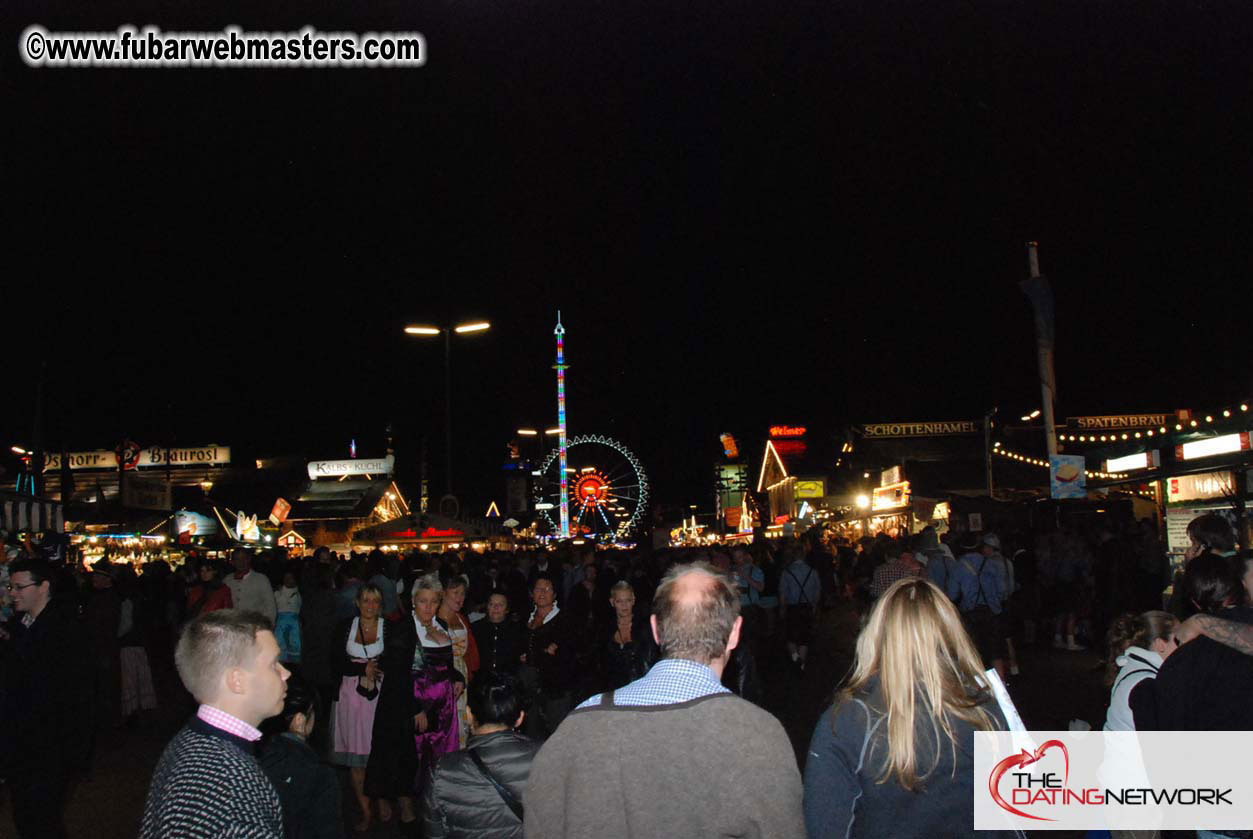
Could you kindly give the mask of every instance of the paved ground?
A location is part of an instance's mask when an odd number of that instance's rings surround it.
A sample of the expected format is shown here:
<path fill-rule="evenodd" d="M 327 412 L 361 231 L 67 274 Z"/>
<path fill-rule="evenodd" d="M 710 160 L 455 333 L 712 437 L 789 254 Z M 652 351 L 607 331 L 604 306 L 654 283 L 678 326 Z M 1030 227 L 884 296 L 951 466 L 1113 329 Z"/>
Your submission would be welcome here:
<path fill-rule="evenodd" d="M 75 786 L 67 805 L 66 820 L 70 839 L 134 839 L 152 770 L 164 746 L 185 719 L 188 708 L 169 701 L 142 729 L 120 731 L 100 747 L 91 776 Z M 763 641 L 758 652 L 768 708 L 783 722 L 802 765 L 813 726 L 832 698 L 834 688 L 851 664 L 858 618 L 843 604 L 824 615 L 817 628 L 817 640 L 808 670 L 802 675 L 787 665 L 775 642 Z M 1103 720 L 1106 695 L 1094 652 L 1059 652 L 1045 646 L 1021 650 L 1022 675 L 1011 681 L 1010 691 L 1027 726 L 1034 729 L 1066 728 L 1070 718 L 1081 718 L 1098 728 Z M 15 837 L 8 794 L 0 794 L 0 839 Z M 345 819 L 355 819 L 356 814 L 343 772 Z M 394 825 L 383 825 L 369 835 L 380 838 L 401 836 Z M 172 678 L 172 671 L 158 672 L 158 682 Z M 1053 831 L 1047 835 L 1056 839 L 1068 835 Z"/>

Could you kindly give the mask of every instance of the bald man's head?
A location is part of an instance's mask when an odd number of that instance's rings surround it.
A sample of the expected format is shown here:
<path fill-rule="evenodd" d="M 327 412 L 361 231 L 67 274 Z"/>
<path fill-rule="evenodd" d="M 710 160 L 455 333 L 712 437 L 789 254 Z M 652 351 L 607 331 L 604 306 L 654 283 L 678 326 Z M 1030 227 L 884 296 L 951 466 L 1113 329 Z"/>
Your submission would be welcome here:
<path fill-rule="evenodd" d="M 708 664 L 724 655 L 740 610 L 739 594 L 727 578 L 705 562 L 673 566 L 657 588 L 652 611 L 656 623 L 657 639 L 664 658 L 677 658 Z"/>

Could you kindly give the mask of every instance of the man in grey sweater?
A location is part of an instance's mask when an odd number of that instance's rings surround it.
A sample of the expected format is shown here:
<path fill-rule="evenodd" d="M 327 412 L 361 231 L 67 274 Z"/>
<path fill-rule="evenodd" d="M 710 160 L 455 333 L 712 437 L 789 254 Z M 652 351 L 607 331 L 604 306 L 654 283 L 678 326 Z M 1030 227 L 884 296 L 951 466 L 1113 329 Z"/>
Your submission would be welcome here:
<path fill-rule="evenodd" d="M 650 625 L 663 657 L 644 677 L 616 691 L 592 697 L 569 715 L 540 751 L 532 767 L 525 799 L 525 832 L 529 839 L 553 839 L 680 836 L 685 837 L 803 837 L 802 784 L 789 740 L 779 722 L 767 712 L 733 694 L 720 684 L 721 674 L 740 637 L 739 595 L 727 578 L 703 562 L 676 566 L 666 575 L 656 593 Z"/>

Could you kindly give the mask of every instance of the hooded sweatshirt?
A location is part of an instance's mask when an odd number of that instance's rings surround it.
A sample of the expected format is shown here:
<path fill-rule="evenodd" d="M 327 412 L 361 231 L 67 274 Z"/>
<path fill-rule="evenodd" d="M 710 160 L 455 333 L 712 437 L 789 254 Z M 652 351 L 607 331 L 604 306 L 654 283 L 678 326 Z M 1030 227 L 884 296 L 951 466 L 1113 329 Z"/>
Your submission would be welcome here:
<path fill-rule="evenodd" d="M 1120 668 L 1113 685 L 1104 731 L 1135 731 L 1135 725 L 1129 703 L 1129 697 L 1132 689 L 1143 680 L 1156 677 L 1157 673 L 1163 662 L 1162 656 L 1156 652 L 1135 646 L 1130 646 L 1114 660 Z"/>

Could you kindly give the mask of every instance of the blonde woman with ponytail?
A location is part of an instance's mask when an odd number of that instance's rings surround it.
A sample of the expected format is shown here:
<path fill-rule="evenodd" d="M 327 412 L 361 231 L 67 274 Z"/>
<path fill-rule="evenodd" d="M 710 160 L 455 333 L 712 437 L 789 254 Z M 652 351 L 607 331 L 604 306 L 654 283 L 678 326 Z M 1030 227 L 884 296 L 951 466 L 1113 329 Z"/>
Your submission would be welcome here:
<path fill-rule="evenodd" d="M 891 585 L 879 599 L 857 641 L 854 670 L 832 706 L 817 723 L 811 742 L 804 775 L 804 810 L 809 839 L 832 837 L 973 837 L 973 731 L 1005 729 L 1005 721 L 985 685 L 980 657 L 964 628 L 959 613 L 944 592 L 926 579 L 908 578 Z M 979 836 L 998 835 L 996 831 L 981 831 Z"/>

